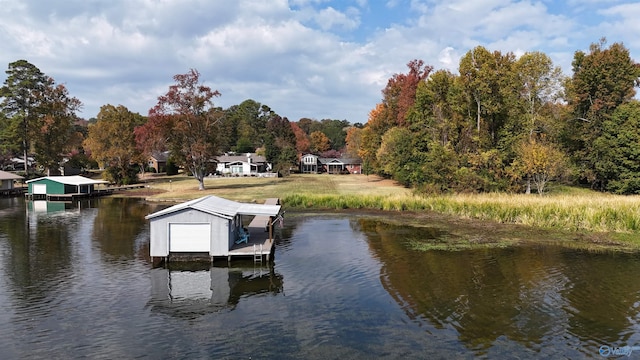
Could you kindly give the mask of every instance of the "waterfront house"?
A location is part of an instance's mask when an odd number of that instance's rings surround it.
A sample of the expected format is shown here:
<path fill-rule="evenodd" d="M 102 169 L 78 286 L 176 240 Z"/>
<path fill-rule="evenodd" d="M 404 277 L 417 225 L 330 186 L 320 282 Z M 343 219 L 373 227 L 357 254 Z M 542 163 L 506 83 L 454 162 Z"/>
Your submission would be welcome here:
<path fill-rule="evenodd" d="M 331 174 L 359 174 L 362 172 L 361 163 L 360 159 L 354 158 L 340 157 L 342 158 L 322 158 L 321 161 L 322 162 L 324 171 L 325 171 Z"/>
<path fill-rule="evenodd" d="M 150 223 L 150 257 L 155 258 L 162 258 L 166 260 L 170 257 L 190 259 L 204 257 L 210 258 L 219 257 L 227 257 L 230 261 L 232 256 L 254 256 L 254 260 L 262 261 L 262 256 L 270 254 L 274 244 L 273 231 L 273 223 L 280 214 L 280 206 L 277 201 L 268 200 L 265 204 L 253 204 L 237 202 L 214 196 L 209 195 L 164 209 L 146 216 Z M 249 225 L 245 227 L 245 223 L 250 221 Z"/>
<path fill-rule="evenodd" d="M 322 172 L 322 164 L 320 160 L 319 156 L 312 154 L 306 154 L 301 157 L 300 166 L 300 171 L 303 173 L 318 173 Z"/>
<path fill-rule="evenodd" d="M 99 180 L 95 180 L 78 175 L 72 176 L 48 176 L 26 181 L 28 187 L 27 192 L 27 196 L 32 199 L 61 200 L 71 200 L 75 197 L 81 197 L 92 196 L 96 190 L 95 186 L 101 184 L 107 184 L 107 181 Z"/>
<path fill-rule="evenodd" d="M 340 157 L 342 158 L 322 158 L 313 154 L 306 154 L 301 157 L 300 166 L 300 171 L 303 173 L 323 173 L 325 172 L 331 174 L 358 174 L 362 173 L 361 160 L 356 158 Z"/>
<path fill-rule="evenodd" d="M 159 173 L 166 172 L 167 163 L 169 154 L 168 150 L 163 152 L 155 152 L 149 157 L 147 167 L 155 170 L 155 173 Z"/>
<path fill-rule="evenodd" d="M 270 167 L 264 156 L 262 156 L 252 153 L 240 154 L 242 155 L 232 154 L 225 154 L 217 157 L 216 159 L 217 163 L 216 172 L 222 175 L 243 176 L 256 175 L 270 170 Z"/>
<path fill-rule="evenodd" d="M 14 188 L 14 182 L 19 180 L 23 180 L 23 177 L 12 173 L 0 170 L 0 195 L 12 195 L 16 194 L 21 193 L 22 189 Z"/>
<path fill-rule="evenodd" d="M 17 171 L 24 171 L 25 169 L 24 162 L 25 164 L 24 158 L 22 158 L 14 157 L 9 160 L 9 165 L 5 166 L 4 170 Z M 29 168 L 32 168 L 34 163 L 34 158 L 32 157 L 28 157 L 27 159 Z"/>
<path fill-rule="evenodd" d="M 0 170 L 0 190 L 9 190 L 14 189 L 14 181 L 21 180 L 25 178 L 21 176 L 13 173 Z"/>

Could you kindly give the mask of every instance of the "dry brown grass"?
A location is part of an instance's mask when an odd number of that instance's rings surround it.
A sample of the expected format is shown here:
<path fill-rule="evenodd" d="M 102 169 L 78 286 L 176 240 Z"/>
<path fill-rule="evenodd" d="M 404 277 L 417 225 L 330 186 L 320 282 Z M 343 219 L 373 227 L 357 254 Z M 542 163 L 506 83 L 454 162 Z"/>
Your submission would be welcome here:
<path fill-rule="evenodd" d="M 396 182 L 373 175 L 332 175 L 324 174 L 318 175 L 296 174 L 282 178 L 238 177 L 213 177 L 205 179 L 205 190 L 199 192 L 197 181 L 191 177 L 181 175 L 169 177 L 155 178 L 146 178 L 149 190 L 161 191 L 162 192 L 146 197 L 150 200 L 159 201 L 182 201 L 196 198 L 207 195 L 214 195 L 237 201 L 248 202 L 262 202 L 268 198 L 276 197 L 281 198 L 294 194 L 341 195 L 367 195 L 390 196 L 403 196 L 411 194 L 411 190 L 399 186 Z"/>

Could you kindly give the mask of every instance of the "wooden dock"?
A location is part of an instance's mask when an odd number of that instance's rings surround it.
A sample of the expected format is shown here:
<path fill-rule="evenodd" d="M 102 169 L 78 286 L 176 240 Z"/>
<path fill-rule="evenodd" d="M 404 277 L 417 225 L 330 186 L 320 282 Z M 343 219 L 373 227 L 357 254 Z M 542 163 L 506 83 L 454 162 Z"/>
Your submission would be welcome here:
<path fill-rule="evenodd" d="M 0 197 L 13 197 L 22 195 L 26 192 L 26 188 L 13 188 L 9 189 L 1 189 L 0 192 Z"/>
<path fill-rule="evenodd" d="M 265 256 L 267 259 L 271 256 L 275 242 L 273 231 L 273 225 L 268 223 L 273 220 L 269 218 L 271 217 L 258 215 L 254 217 L 248 226 L 247 229 L 250 235 L 247 243 L 236 244 L 230 249 L 229 260 L 233 256 L 253 256 L 255 261 L 261 261 Z M 265 205 L 279 205 L 279 198 L 270 198 L 265 201 Z"/>

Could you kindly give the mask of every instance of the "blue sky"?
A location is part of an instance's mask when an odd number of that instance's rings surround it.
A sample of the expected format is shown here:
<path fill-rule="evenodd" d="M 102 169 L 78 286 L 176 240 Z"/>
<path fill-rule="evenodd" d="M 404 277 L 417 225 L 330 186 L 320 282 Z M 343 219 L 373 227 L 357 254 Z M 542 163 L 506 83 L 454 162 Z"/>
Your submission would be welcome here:
<path fill-rule="evenodd" d="M 249 98 L 261 102 L 293 122 L 305 117 L 366 122 L 369 111 L 381 100 L 381 91 L 393 73 L 405 72 L 409 60 L 420 59 L 437 69 L 457 70 L 459 58 L 476 45 L 518 55 L 531 51 L 543 51 L 569 76 L 571 72 L 571 61 L 576 50 L 588 51 L 590 44 L 605 36 L 609 44 L 622 41 L 636 61 L 640 55 L 640 3 L 620 0 L 515 1 L 511 0 L 236 0 L 0 0 L 0 66 L 5 70 L 10 62 L 23 58 L 68 87 L 70 94 L 83 101 L 82 118 L 95 117 L 103 104 L 121 105 L 145 115 L 172 83 L 172 75 L 186 73 L 192 68 L 199 70 L 205 84 L 222 92 L 215 104 L 226 108 Z"/>

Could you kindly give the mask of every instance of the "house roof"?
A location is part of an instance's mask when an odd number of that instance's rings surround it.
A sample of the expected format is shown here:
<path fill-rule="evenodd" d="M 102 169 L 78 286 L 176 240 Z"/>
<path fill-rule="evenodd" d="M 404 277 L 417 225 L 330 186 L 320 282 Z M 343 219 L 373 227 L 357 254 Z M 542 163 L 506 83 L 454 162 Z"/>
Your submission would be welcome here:
<path fill-rule="evenodd" d="M 279 213 L 281 206 L 277 205 L 251 204 L 237 202 L 211 195 L 178 204 L 154 213 L 148 215 L 144 218 L 150 219 L 187 209 L 193 209 L 214 215 L 227 218 L 231 218 L 237 215 L 257 215 L 274 216 Z"/>
<path fill-rule="evenodd" d="M 90 179 L 79 175 L 72 176 L 51 176 L 43 177 L 26 181 L 26 183 L 36 182 L 45 179 L 68 185 L 74 185 L 76 186 L 81 185 L 104 184 L 108 183 L 108 181 Z"/>
<path fill-rule="evenodd" d="M 168 159 L 169 153 L 168 151 L 163 151 L 165 152 L 155 152 L 151 154 L 151 157 L 157 161 L 161 161 L 159 162 L 165 161 L 165 163 Z"/>
<path fill-rule="evenodd" d="M 0 180 L 10 180 L 25 179 L 22 176 L 8 172 L 0 170 Z"/>
<path fill-rule="evenodd" d="M 249 157 L 247 154 L 237 155 L 222 155 L 217 157 L 216 160 L 220 163 L 244 162 L 247 162 L 247 159 L 250 158 L 252 163 L 265 163 L 266 161 L 264 156 L 257 155 L 254 153 L 249 153 Z"/>
<path fill-rule="evenodd" d="M 339 163 L 351 165 L 356 164 L 361 164 L 362 162 L 360 159 L 356 158 L 345 157 L 335 158 L 329 158 L 319 157 L 318 155 L 314 155 L 314 154 L 309 153 L 307 154 L 302 155 L 303 159 L 305 157 L 312 157 L 316 159 L 322 164 L 328 164 L 330 163 L 339 164 Z"/>
<path fill-rule="evenodd" d="M 323 164 L 328 164 L 332 163 L 337 164 L 347 164 L 351 165 L 356 164 L 361 164 L 361 160 L 354 158 L 319 158 L 319 161 Z"/>

